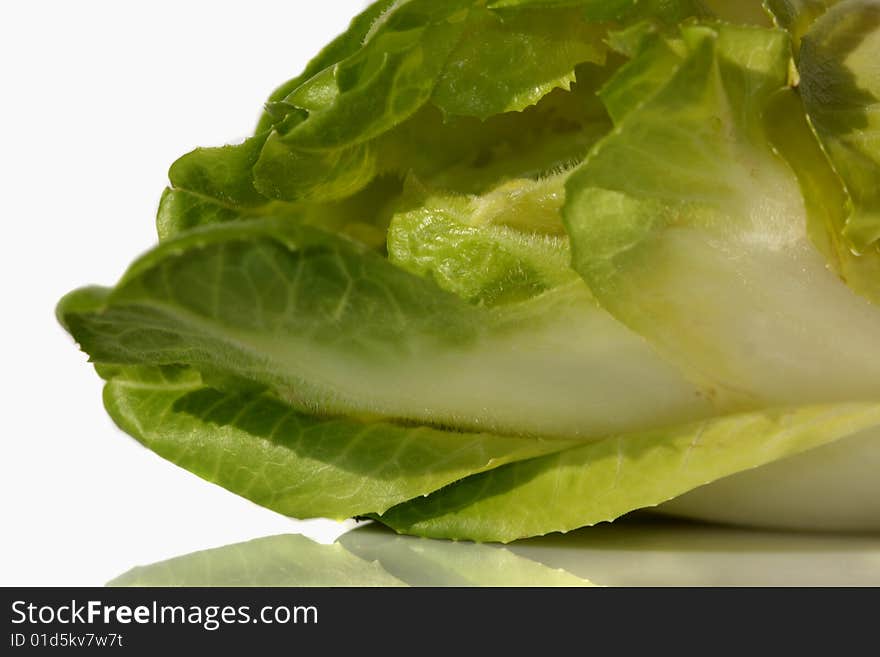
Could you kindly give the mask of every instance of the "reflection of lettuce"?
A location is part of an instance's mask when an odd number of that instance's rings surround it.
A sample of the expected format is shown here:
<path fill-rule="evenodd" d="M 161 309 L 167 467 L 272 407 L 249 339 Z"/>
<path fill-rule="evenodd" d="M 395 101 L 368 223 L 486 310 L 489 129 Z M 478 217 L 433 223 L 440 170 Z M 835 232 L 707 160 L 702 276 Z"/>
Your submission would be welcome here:
<path fill-rule="evenodd" d="M 880 536 L 766 531 L 682 522 L 662 521 L 652 518 L 629 518 L 617 522 L 579 530 L 564 536 L 554 535 L 520 541 L 508 548 L 517 555 L 543 563 L 549 568 L 561 568 L 603 586 L 877 586 L 880 582 Z"/>
<path fill-rule="evenodd" d="M 462 586 L 591 586 L 589 582 L 560 569 L 551 568 L 497 546 L 439 541 L 392 535 L 367 529 L 350 532 L 334 545 L 323 545 L 297 534 L 278 535 L 193 553 L 154 564 L 134 568 L 111 581 L 109 586 L 317 586 L 321 587 Z"/>
<path fill-rule="evenodd" d="M 880 536 L 848 536 L 743 530 L 735 528 L 629 517 L 618 522 L 576 531 L 563 537 L 555 535 L 519 541 L 509 546 L 438 540 L 396 535 L 380 525 L 363 525 L 342 535 L 334 545 L 320 545 L 300 535 L 279 535 L 198 552 L 132 569 L 111 581 L 110 586 L 430 586 L 434 587 L 517 586 L 640 586 L 765 586 L 769 585 L 868 586 L 880 584 Z"/>
<path fill-rule="evenodd" d="M 339 545 L 320 545 L 301 535 L 286 534 L 267 537 L 188 554 L 157 563 L 133 568 L 108 583 L 109 586 L 266 586 L 331 587 L 404 586 L 404 583 L 387 572 L 378 563 L 363 560 Z"/>
<path fill-rule="evenodd" d="M 539 561 L 524 557 L 501 546 L 458 541 L 441 541 L 409 536 L 390 534 L 387 529 L 368 526 L 345 534 L 338 540 L 344 547 L 361 558 L 377 562 L 390 573 L 412 586 L 450 586 L 579 587 L 592 586 L 590 580 L 575 576 L 564 568 L 552 568 Z"/>
<path fill-rule="evenodd" d="M 174 163 L 157 218 L 161 244 L 134 263 L 115 288 L 78 289 L 60 303 L 58 316 L 106 378 L 105 405 L 120 426 L 163 457 L 260 504 L 295 517 L 371 515 L 400 531 L 431 536 L 504 541 L 592 524 L 671 500 L 670 512 L 744 523 L 850 529 L 880 527 L 880 352 L 875 343 L 880 327 L 880 125 L 877 118 L 880 5 L 876 0 L 780 0 L 733 10 L 725 2 L 606 0 L 382 0 L 365 11 L 296 78 L 272 94 L 254 136 L 237 146 L 196 150 Z"/>

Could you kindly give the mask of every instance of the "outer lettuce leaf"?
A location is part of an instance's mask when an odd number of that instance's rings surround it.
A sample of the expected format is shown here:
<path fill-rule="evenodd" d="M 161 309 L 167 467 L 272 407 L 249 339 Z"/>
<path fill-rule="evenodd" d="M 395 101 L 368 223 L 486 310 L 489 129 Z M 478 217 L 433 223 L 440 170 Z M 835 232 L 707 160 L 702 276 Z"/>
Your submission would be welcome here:
<path fill-rule="evenodd" d="M 365 187 L 379 172 L 376 152 L 366 144 L 360 144 L 325 150 L 309 150 L 292 148 L 284 142 L 277 132 L 273 132 L 268 137 L 259 159 L 254 168 L 255 186 L 267 197 L 289 201 L 333 201 L 352 195 Z"/>
<path fill-rule="evenodd" d="M 507 177 L 541 172 L 583 157 L 594 138 L 608 129 L 598 114 L 590 119 L 597 124 L 579 139 L 572 133 L 586 117 L 575 111 L 558 115 L 558 102 L 532 121 L 506 121 L 516 125 L 511 132 L 462 120 L 465 115 L 484 119 L 532 107 L 556 88 L 568 89 L 575 79 L 585 62 L 605 62 L 607 27 L 650 19 L 654 25 L 707 14 L 701 3 L 682 0 L 655 2 L 504 2 L 487 11 L 479 1 L 433 2 L 413 0 L 406 2 L 377 2 L 354 20 L 348 30 L 320 53 L 301 75 L 281 86 L 271 97 L 255 137 L 239 147 L 200 149 L 181 159 L 171 170 L 172 187 L 164 194 L 157 222 L 162 239 L 194 226 L 249 217 L 295 213 L 283 203 L 269 203 L 269 198 L 308 203 L 340 200 L 365 188 L 379 173 L 391 171 L 402 177 L 413 171 L 422 179 L 471 160 L 477 164 L 441 178 L 455 189 L 474 192 L 478 178 L 492 186 Z M 428 100 L 409 92 L 402 81 L 432 89 Z M 338 140 L 333 136 L 339 125 L 348 126 L 354 137 Z M 504 160 L 514 156 L 509 166 L 497 161 L 488 171 L 486 163 L 504 152 Z M 559 139 L 541 126 L 568 126 Z M 523 169 L 523 153 L 535 151 L 530 163 Z M 461 33 L 460 45 L 446 34 L 450 30 Z M 377 103 L 377 99 L 402 97 L 407 101 Z M 433 117 L 434 106 L 446 114 L 442 121 Z M 536 132 L 529 145 L 520 137 Z M 382 82 L 384 76 L 397 82 L 391 87 Z M 515 67 L 506 65 L 513 57 L 522 64 Z M 371 120 L 378 128 L 365 127 Z"/>
<path fill-rule="evenodd" d="M 692 17 L 705 16 L 709 13 L 704 4 L 698 0 L 493 0 L 488 3 L 490 8 L 499 10 L 508 9 L 524 9 L 579 8 L 590 20 L 625 22 L 647 18 L 673 23 Z"/>
<path fill-rule="evenodd" d="M 308 416 L 259 391 L 222 392 L 206 385 L 195 371 L 177 368 L 104 367 L 100 371 L 107 380 L 104 393 L 105 406 L 117 425 L 159 455 L 197 475 L 275 511 L 298 518 L 324 517 L 338 519 L 387 510 L 390 506 L 430 492 L 470 474 L 566 447 L 565 442 L 468 433 L 345 418 L 321 418 Z"/>
<path fill-rule="evenodd" d="M 291 92 L 283 103 L 292 110 L 270 136 L 254 171 L 256 187 L 268 197 L 286 200 L 322 200 L 342 197 L 365 185 L 390 162 L 405 174 L 414 168 L 408 158 L 419 150 L 406 141 L 404 161 L 397 161 L 393 132 L 401 125 L 414 120 L 417 129 L 425 129 L 417 115 L 430 116 L 432 107 L 447 116 L 471 116 L 482 120 L 501 113 L 519 111 L 533 105 L 555 88 L 568 88 L 575 79 L 575 67 L 586 62 L 604 63 L 603 28 L 564 8 L 549 15 L 517 12 L 503 19 L 474 1 L 444 2 L 413 0 L 395 5 L 372 28 L 361 49 L 334 66 L 320 72 Z M 434 138 L 430 152 L 458 147 L 456 140 Z M 518 53 L 523 65 L 509 67 L 511 50 Z M 498 62 L 491 75 L 485 75 L 487 59 Z"/>
<path fill-rule="evenodd" d="M 585 16 L 592 20 L 631 23 L 643 20 L 674 25 L 690 18 L 716 18 L 734 23 L 769 26 L 769 18 L 764 11 L 760 0 L 740 0 L 734 3 L 727 0 L 494 0 L 489 2 L 489 7 L 498 10 L 522 8 L 541 9 L 562 8 L 566 7 L 579 8 Z"/>
<path fill-rule="evenodd" d="M 797 530 L 852 532 L 880 532 L 880 491 L 877 474 L 880 469 L 880 427 L 874 426 L 851 436 L 751 470 L 744 470 L 728 477 L 688 492 L 662 505 L 656 510 L 686 517 L 747 526 Z"/>
<path fill-rule="evenodd" d="M 306 148 L 327 148 L 362 142 L 388 130 L 430 100 L 446 113 L 471 115 L 483 118 L 505 111 L 517 111 L 531 105 L 556 86 L 568 87 L 575 65 L 585 62 L 602 63 L 604 58 L 603 29 L 576 12 L 564 8 L 548 12 L 513 12 L 502 17 L 484 8 L 480 0 L 413 0 L 395 4 L 375 22 L 358 50 L 332 68 L 326 68 L 296 88 L 283 102 L 309 111 L 308 119 L 286 134 L 287 142 Z M 523 65 L 510 67 L 510 52 L 515 52 Z M 549 50 L 544 47 L 553 41 L 555 47 Z"/>
<path fill-rule="evenodd" d="M 418 117 L 437 109 L 445 119 L 467 116 L 482 120 L 532 107 L 555 89 L 568 89 L 578 75 L 578 66 L 606 64 L 608 29 L 649 17 L 663 23 L 705 13 L 697 3 L 681 0 L 645 3 L 628 0 L 616 3 L 583 2 L 533 6 L 528 3 L 488 8 L 479 0 L 412 0 L 392 5 L 363 36 L 361 48 L 303 81 L 280 102 L 284 119 L 277 122 L 255 169 L 255 185 L 265 196 L 283 200 L 325 200 L 353 192 L 394 160 L 395 169 L 422 174 L 407 159 L 395 161 L 394 133 L 407 123 L 421 124 Z M 446 150 L 449 140 L 435 139 L 429 152 Z M 416 145 L 410 144 L 406 155 L 420 152 Z M 517 66 L 508 65 L 515 58 Z"/>
<path fill-rule="evenodd" d="M 621 3 L 621 10 L 583 12 L 583 7 L 489 11 L 477 0 L 380 2 L 354 20 L 349 30 L 311 62 L 304 73 L 275 91 L 255 137 L 240 146 L 197 150 L 177 161 L 171 171 L 172 186 L 164 195 L 157 222 L 163 239 L 195 226 L 271 214 L 329 214 L 324 226 L 335 230 L 333 203 L 355 195 L 384 173 L 402 179 L 411 174 L 438 188 L 472 193 L 482 192 L 510 178 L 539 176 L 581 160 L 595 140 L 609 129 L 607 117 L 591 95 L 618 63 L 616 56 L 606 64 L 608 20 L 632 21 L 649 11 L 631 0 Z M 690 2 L 664 2 L 658 16 L 670 20 L 697 12 Z M 365 216 L 394 200 L 391 192 L 364 209 Z M 520 66 L 507 66 L 514 54 Z M 579 86 L 574 95 L 562 92 Z"/>
<path fill-rule="evenodd" d="M 851 289 L 875 303 L 880 305 L 880 253 L 873 249 L 861 254 L 854 251 L 845 231 L 850 201 L 843 183 L 831 165 L 826 154 L 818 142 L 806 116 L 799 95 L 792 89 L 778 94 L 766 110 L 767 124 L 775 127 L 769 137 L 773 145 L 789 164 L 797 177 L 807 213 L 807 228 L 810 239 L 832 268 Z"/>
<path fill-rule="evenodd" d="M 584 63 L 604 64 L 607 47 L 603 42 L 606 26 L 585 20 L 580 12 L 574 11 L 524 11 L 502 16 L 494 12 L 476 12 L 459 44 L 449 57 L 432 93 L 430 101 L 448 115 L 473 116 L 483 120 L 496 114 L 519 111 L 536 103 L 555 88 L 568 89 L 575 79 L 575 66 Z"/>
<path fill-rule="evenodd" d="M 303 149 L 326 149 L 353 146 L 379 136 L 413 114 L 429 100 L 444 66 L 468 25 L 471 10 L 479 10 L 478 3 L 471 0 L 411 0 L 403 3 L 397 3 L 374 24 L 359 50 L 334 66 L 319 73 L 298 87 L 284 100 L 286 104 L 307 110 L 307 116 L 284 133 L 286 143 Z"/>
<path fill-rule="evenodd" d="M 165 242 L 135 263 L 113 290 L 89 288 L 72 293 L 59 304 L 59 318 L 96 363 L 152 365 L 188 364 L 209 375 L 257 383 L 305 412 L 366 415 L 521 435 L 584 438 L 705 417 L 716 411 L 710 401 L 637 337 L 595 305 L 582 282 L 576 281 L 520 303 L 497 309 L 476 307 L 350 241 L 281 219 L 231 223 L 191 232 Z"/>
<path fill-rule="evenodd" d="M 791 32 L 796 57 L 800 54 L 800 41 L 807 34 L 806 47 L 796 72 L 801 93 L 782 94 L 768 109 L 767 124 L 773 127 L 769 137 L 797 174 L 808 213 L 810 237 L 834 269 L 851 288 L 876 303 L 880 303 L 880 252 L 875 246 L 866 248 L 865 241 L 870 241 L 876 208 L 872 208 L 878 174 L 878 147 L 871 148 L 871 119 L 877 93 L 870 55 L 871 14 L 878 11 L 870 3 L 848 5 L 823 16 L 828 9 L 838 4 L 839 0 L 768 0 L 766 4 L 778 23 Z M 808 119 L 802 112 L 801 99 L 811 115 Z"/>
<path fill-rule="evenodd" d="M 160 239 L 169 239 L 190 229 L 212 224 L 270 217 L 283 217 L 288 220 L 317 225 L 353 238 L 377 249 L 384 249 L 387 224 L 390 219 L 390 201 L 401 192 L 401 183 L 395 179 L 380 178 L 354 195 L 334 202 L 312 204 L 274 201 L 257 192 L 253 185 L 252 170 L 266 144 L 268 132 L 246 140 L 240 145 L 196 149 L 175 161 L 169 171 L 171 186 L 163 193 L 157 216 L 157 227 Z"/>
<path fill-rule="evenodd" d="M 800 48 L 801 39 L 811 26 L 813 22 L 831 6 L 835 4 L 840 0 L 764 0 L 764 5 L 773 18 L 776 25 L 787 30 L 792 38 L 793 49 L 796 55 Z"/>
<path fill-rule="evenodd" d="M 463 480 L 425 498 L 411 500 L 376 518 L 400 532 L 436 538 L 466 538 L 474 540 L 508 542 L 519 538 L 569 530 L 614 519 L 630 511 L 657 505 L 688 491 L 731 474 L 761 466 L 878 426 L 880 419 L 880 404 L 848 404 L 776 410 L 729 416 L 678 428 L 611 438 L 544 457 L 518 462 Z M 822 490 L 814 495 L 832 495 L 834 491 Z"/>
<path fill-rule="evenodd" d="M 507 179 L 537 178 L 557 171 L 584 158 L 590 146 L 611 127 L 606 113 L 592 93 L 607 77 L 606 69 L 586 66 L 577 68 L 577 81 L 569 93 L 558 89 L 522 112 L 501 114 L 484 121 L 469 117 L 445 118 L 431 105 L 365 149 L 358 146 L 354 150 L 369 157 L 346 163 L 339 161 L 340 175 L 331 174 L 322 158 L 342 156 L 348 151 L 298 151 L 287 148 L 277 133 L 262 133 L 237 146 L 196 150 L 180 158 L 170 169 L 172 186 L 163 197 L 157 223 L 163 239 L 197 226 L 269 215 L 299 216 L 309 223 L 352 236 L 371 245 L 383 243 L 389 208 L 400 199 L 403 178 L 412 175 L 433 188 L 483 194 Z M 297 202 L 275 201 L 255 190 L 253 183 L 253 167 L 277 179 L 279 195 L 292 197 Z M 374 227 L 366 236 L 351 227 Z"/>
<path fill-rule="evenodd" d="M 857 252 L 872 251 L 872 257 L 878 257 L 878 242 L 880 238 L 880 105 L 880 77 L 877 70 L 877 54 L 880 50 L 880 3 L 876 0 L 845 0 L 837 4 L 816 20 L 803 38 L 798 66 L 800 74 L 800 89 L 808 115 L 836 170 L 844 182 L 851 201 L 850 211 L 844 231 Z"/>
<path fill-rule="evenodd" d="M 242 177 L 230 182 L 252 193 L 259 189 L 260 205 L 268 198 L 290 201 L 324 201 L 341 199 L 363 188 L 389 166 L 404 175 L 413 170 L 423 177 L 425 167 L 398 155 L 426 149 L 432 154 L 434 169 L 441 162 L 485 157 L 487 141 L 470 156 L 458 152 L 437 158 L 437 152 L 473 138 L 468 127 L 454 139 L 443 133 L 420 147 L 399 149 L 388 135 L 410 121 L 415 124 L 405 132 L 435 132 L 438 128 L 417 118 L 418 114 L 431 115 L 428 106 L 441 109 L 445 122 L 455 117 L 476 117 L 482 120 L 504 113 L 521 111 L 535 104 L 556 88 L 568 89 L 576 77 L 576 69 L 586 63 L 604 64 L 608 26 L 632 23 L 644 19 L 667 24 L 708 13 L 700 3 L 689 0 L 646 2 L 623 0 L 611 3 L 594 1 L 493 3 L 488 10 L 477 0 L 384 2 L 374 4 L 354 20 L 348 30 L 320 53 L 301 75 L 286 83 L 273 93 L 257 129 L 260 153 L 245 149 L 256 179 L 238 169 L 234 151 L 214 149 L 209 166 L 226 168 Z M 230 206 L 222 193 L 219 206 L 183 192 L 205 193 L 174 182 L 174 190 L 166 193 L 158 222 L 162 238 L 183 228 L 252 215 L 253 202 Z M 585 151 L 569 150 L 564 158 L 582 157 Z M 522 144 L 511 144 L 513 153 L 522 152 Z M 550 160 L 538 169 L 555 166 Z M 513 58 L 521 65 L 508 66 Z M 348 134 L 336 134 L 343 126 Z"/>
<path fill-rule="evenodd" d="M 278 87 L 270 96 L 256 129 L 257 134 L 267 131 L 276 123 L 282 122 L 292 108 L 284 106 L 283 100 L 297 88 L 320 72 L 347 58 L 359 50 L 376 22 L 396 4 L 398 0 L 378 0 L 373 2 L 360 14 L 353 18 L 347 30 L 331 42 L 309 63 L 301 74 Z"/>
<path fill-rule="evenodd" d="M 568 179 L 564 216 L 571 235 L 574 264 L 603 306 L 700 380 L 727 409 L 877 399 L 880 392 L 880 357 L 870 337 L 880 331 L 880 312 L 831 273 L 808 237 L 807 214 L 797 177 L 772 147 L 767 117 L 775 99 L 787 88 L 789 43 L 784 32 L 722 25 L 683 27 L 681 41 L 686 47 L 681 63 L 665 85 L 623 116 L 611 134 L 597 144 L 584 164 Z"/>
<path fill-rule="evenodd" d="M 242 144 L 225 146 L 217 148 L 200 148 L 178 159 L 169 170 L 170 186 L 163 194 L 157 215 L 157 228 L 160 239 L 166 239 L 194 227 L 274 213 L 283 213 L 288 210 L 283 203 L 272 202 L 254 189 L 251 171 L 265 143 L 268 132 L 246 139 Z"/>
<path fill-rule="evenodd" d="M 770 15 L 765 7 L 765 3 L 760 0 L 702 0 L 701 4 L 705 7 L 707 14 L 719 20 L 740 25 L 746 25 L 766 27 L 771 27 L 773 23 Z"/>

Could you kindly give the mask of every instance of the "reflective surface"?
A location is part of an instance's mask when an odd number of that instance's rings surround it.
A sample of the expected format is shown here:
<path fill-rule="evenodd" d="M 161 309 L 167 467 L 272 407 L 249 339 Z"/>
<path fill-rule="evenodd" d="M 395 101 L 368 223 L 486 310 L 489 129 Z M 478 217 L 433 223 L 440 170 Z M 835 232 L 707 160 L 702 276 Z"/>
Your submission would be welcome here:
<path fill-rule="evenodd" d="M 549 566 L 569 569 L 575 575 L 588 576 L 597 584 L 609 586 L 880 586 L 880 534 L 854 535 L 765 531 L 645 518 L 634 521 L 621 522 L 582 529 L 564 536 L 557 535 L 523 541 L 512 547 L 517 554 L 541 561 Z"/>
<path fill-rule="evenodd" d="M 880 535 L 831 535 L 756 531 L 640 517 L 506 545 L 441 541 L 398 535 L 380 526 L 366 523 L 344 534 L 332 545 L 319 544 L 299 534 L 283 534 L 198 552 L 130 570 L 108 583 L 114 586 L 614 586 L 880 586 Z"/>

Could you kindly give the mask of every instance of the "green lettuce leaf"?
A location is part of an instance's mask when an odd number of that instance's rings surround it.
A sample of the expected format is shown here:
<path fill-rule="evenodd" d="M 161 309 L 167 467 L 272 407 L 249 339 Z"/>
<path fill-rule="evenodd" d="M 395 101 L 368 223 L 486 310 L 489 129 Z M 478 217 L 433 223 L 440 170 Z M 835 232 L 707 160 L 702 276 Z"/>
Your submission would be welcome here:
<path fill-rule="evenodd" d="M 784 157 L 797 177 L 807 216 L 807 231 L 813 244 L 825 258 L 827 263 L 851 289 L 876 304 L 880 303 L 880 253 L 873 249 L 863 253 L 855 252 L 845 232 L 851 204 L 844 185 L 815 136 L 798 94 L 792 88 L 777 95 L 766 110 L 767 124 L 775 126 L 769 138 L 780 155 Z"/>
<path fill-rule="evenodd" d="M 499 114 L 484 121 L 470 117 L 445 117 L 431 104 L 364 150 L 357 146 L 356 152 L 372 154 L 367 158 L 350 161 L 336 160 L 340 175 L 329 173 L 327 163 L 313 158 L 343 157 L 347 150 L 303 152 L 287 148 L 277 133 L 262 133 L 236 146 L 196 150 L 180 158 L 170 169 L 171 186 L 164 194 L 156 220 L 162 240 L 197 226 L 265 216 L 286 216 L 351 236 L 373 246 L 382 245 L 390 209 L 402 199 L 404 179 L 413 177 L 432 188 L 470 194 L 486 193 L 506 181 L 524 178 L 535 179 L 554 174 L 583 159 L 592 144 L 610 128 L 609 118 L 592 92 L 607 78 L 607 69 L 586 65 L 576 68 L 577 80 L 568 91 L 554 89 L 535 105 L 520 112 Z M 278 191 L 264 195 L 254 188 L 254 168 L 277 180 Z M 272 196 L 290 197 L 288 201 L 272 200 Z"/>
<path fill-rule="evenodd" d="M 335 201 L 316 203 L 274 201 L 260 194 L 253 186 L 252 170 L 267 143 L 268 132 L 247 139 L 239 145 L 197 149 L 179 158 L 171 167 L 169 173 L 171 186 L 164 191 L 157 215 L 157 229 L 161 240 L 166 240 L 194 228 L 220 223 L 271 217 L 283 218 L 289 221 L 317 225 L 357 240 L 378 250 L 383 249 L 392 200 L 400 194 L 402 187 L 399 181 L 385 177 L 377 179 L 354 195 Z"/>
<path fill-rule="evenodd" d="M 548 441 L 463 432 L 344 417 L 334 418 L 309 416 L 258 390 L 222 392 L 205 383 L 199 374 L 189 369 L 103 366 L 98 369 L 105 378 L 104 403 L 111 417 L 121 428 L 157 454 L 199 476 L 279 513 L 300 518 L 325 517 L 340 519 L 386 510 L 390 506 L 435 490 L 465 476 L 510 462 L 565 448 L 565 441 Z"/>
<path fill-rule="evenodd" d="M 880 498 L 876 473 L 880 467 L 880 428 L 872 426 L 845 438 L 751 469 L 747 469 L 686 493 L 660 506 L 657 511 L 678 516 L 744 526 L 794 530 L 846 532 L 880 532 Z"/>
<path fill-rule="evenodd" d="M 178 159 L 169 170 L 170 185 L 163 193 L 157 215 L 157 229 L 160 239 L 166 239 L 192 228 L 209 224 L 237 220 L 253 216 L 285 213 L 285 204 L 271 201 L 259 193 L 253 186 L 251 171 L 265 143 L 268 132 L 245 140 L 242 144 L 225 146 L 218 148 L 200 148 Z"/>
<path fill-rule="evenodd" d="M 380 521 L 401 532 L 436 538 L 466 538 L 474 540 L 508 542 L 520 538 L 573 529 L 615 519 L 632 510 L 656 506 L 693 489 L 735 473 L 754 468 L 878 427 L 880 404 L 847 404 L 834 406 L 807 407 L 728 416 L 678 428 L 617 437 L 504 466 L 481 475 L 472 476 L 424 498 L 411 500 L 376 517 Z M 880 435 L 876 430 L 862 451 L 850 452 L 851 463 L 857 464 L 862 453 L 877 454 Z M 827 496 L 834 491 L 818 490 L 813 496 Z M 714 514 L 723 513 L 724 506 L 712 508 Z"/>
<path fill-rule="evenodd" d="M 281 123 L 291 108 L 284 106 L 283 100 L 301 85 L 325 69 L 347 58 L 359 50 L 376 22 L 381 20 L 383 16 L 396 4 L 398 0 L 378 0 L 373 2 L 360 14 L 353 18 L 347 30 L 336 38 L 311 60 L 301 74 L 279 86 L 270 96 L 256 129 L 256 134 L 268 131 L 274 124 Z"/>
<path fill-rule="evenodd" d="M 704 417 L 714 413 L 713 403 L 645 343 L 597 306 L 582 283 L 577 280 L 529 299 L 497 308 L 478 308 L 439 288 L 433 281 L 409 273 L 355 242 L 285 220 L 259 220 L 206 227 L 165 242 L 136 262 L 114 289 L 86 288 L 70 294 L 59 304 L 58 317 L 96 363 L 143 365 L 189 365 L 210 376 L 265 386 L 281 399 L 306 412 L 378 417 L 513 434 L 564 438 L 585 438 Z"/>
<path fill-rule="evenodd" d="M 493 0 L 488 3 L 490 8 L 499 10 L 508 9 L 533 9 L 578 8 L 591 20 L 625 22 L 648 18 L 674 23 L 690 17 L 706 16 L 709 12 L 703 3 L 698 0 Z"/>
<path fill-rule="evenodd" d="M 789 42 L 783 31 L 720 24 L 681 28 L 682 61 L 667 81 L 622 117 L 613 132 L 596 145 L 585 162 L 567 181 L 564 217 L 571 237 L 574 267 L 585 278 L 599 303 L 704 385 L 728 409 L 877 399 L 880 392 L 880 357 L 871 338 L 880 328 L 880 312 L 828 269 L 826 260 L 810 240 L 807 213 L 798 178 L 772 145 L 774 126 L 766 123 L 776 99 L 788 89 Z"/>
<path fill-rule="evenodd" d="M 575 66 L 585 63 L 604 64 L 607 47 L 602 40 L 607 30 L 604 25 L 585 20 L 579 11 L 522 11 L 503 16 L 491 11 L 476 12 L 459 44 L 447 59 L 444 70 L 431 94 L 431 102 L 448 115 L 473 116 L 483 120 L 497 114 L 520 111 L 536 103 L 555 88 L 568 89 L 575 80 Z M 509 65 L 513 60 L 519 63 L 514 66 Z"/>
<path fill-rule="evenodd" d="M 815 21 L 803 37 L 798 65 L 800 76 L 800 90 L 808 115 L 836 170 L 845 184 L 851 204 L 844 232 L 858 253 L 870 250 L 877 257 L 880 238 L 880 119 L 877 114 L 880 103 L 880 76 L 877 72 L 877 54 L 880 50 L 880 3 L 875 0 L 845 0 L 836 4 Z"/>
<path fill-rule="evenodd" d="M 445 122 L 472 117 L 481 121 L 533 107 L 555 90 L 570 89 L 582 67 L 592 65 L 602 68 L 607 64 L 607 29 L 649 16 L 665 23 L 704 13 L 696 3 L 683 1 L 643 3 L 628 0 L 610 8 L 591 1 L 534 7 L 527 3 L 486 8 L 484 2 L 473 0 L 412 0 L 391 6 L 375 20 L 365 34 L 361 25 L 344 38 L 346 57 L 287 86 L 288 96 L 269 105 L 281 108 L 253 174 L 256 188 L 267 197 L 283 200 L 328 200 L 352 193 L 389 167 L 423 175 L 418 164 L 408 159 L 424 151 L 410 143 L 401 162 L 398 132 L 434 132 L 422 128 L 423 121 L 435 111 Z M 431 139 L 431 155 L 469 140 L 459 133 L 457 139 Z M 451 127 L 443 132 L 460 132 Z"/>
<path fill-rule="evenodd" d="M 525 300 L 576 280 L 578 275 L 569 267 L 570 251 L 559 214 L 564 196 L 564 173 L 551 178 L 539 180 L 517 179 L 504 184 L 484 195 L 464 197 L 424 194 L 416 209 L 395 213 L 388 231 L 388 255 L 390 262 L 417 275 L 431 277 L 441 287 L 470 302 L 488 305 Z"/>
<path fill-rule="evenodd" d="M 839 0 L 764 0 L 764 5 L 770 13 L 776 25 L 787 30 L 791 36 L 795 54 L 799 52 L 801 40 L 814 21 Z"/>

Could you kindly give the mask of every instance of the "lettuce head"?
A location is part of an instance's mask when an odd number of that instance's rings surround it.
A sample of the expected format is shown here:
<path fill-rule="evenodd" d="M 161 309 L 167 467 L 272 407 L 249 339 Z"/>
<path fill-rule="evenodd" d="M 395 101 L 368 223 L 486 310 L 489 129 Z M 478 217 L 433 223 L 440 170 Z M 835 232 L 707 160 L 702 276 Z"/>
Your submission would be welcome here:
<path fill-rule="evenodd" d="M 158 245 L 136 260 L 113 288 L 83 287 L 60 300 L 57 316 L 105 379 L 105 408 L 122 429 L 167 460 L 268 508 L 293 517 L 371 517 L 403 533 L 502 542 L 609 521 L 639 508 L 745 525 L 836 530 L 880 529 L 880 1 L 769 0 L 765 3 L 682 0 L 380 0 L 352 20 L 350 27 L 269 97 L 252 137 L 236 145 L 197 149 L 174 162 L 157 214 Z"/>

